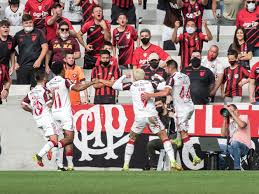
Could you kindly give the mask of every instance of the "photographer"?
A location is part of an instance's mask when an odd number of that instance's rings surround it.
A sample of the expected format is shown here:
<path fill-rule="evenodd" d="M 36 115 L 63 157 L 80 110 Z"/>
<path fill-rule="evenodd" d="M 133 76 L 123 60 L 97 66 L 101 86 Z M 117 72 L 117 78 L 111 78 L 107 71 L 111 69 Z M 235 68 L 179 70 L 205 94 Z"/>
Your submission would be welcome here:
<path fill-rule="evenodd" d="M 166 104 L 166 98 L 164 97 L 158 97 L 155 99 L 155 103 L 156 109 L 163 124 L 167 130 L 168 132 L 168 136 L 171 140 L 174 136 L 176 137 L 175 129 L 175 125 L 173 117 L 173 108 L 171 102 L 170 104 Z M 163 142 L 159 139 L 155 139 L 150 141 L 149 141 L 147 145 L 148 156 L 149 158 L 149 162 L 148 166 L 146 166 L 144 170 L 148 170 L 151 169 L 155 170 L 157 166 L 155 158 L 156 158 L 156 154 L 155 151 L 159 151 L 162 149 L 164 149 L 163 144 Z M 172 144 L 174 150 L 176 153 L 177 147 L 175 144 Z"/>
<path fill-rule="evenodd" d="M 234 170 L 239 170 L 241 169 L 240 164 L 240 158 L 248 154 L 249 150 L 251 147 L 250 125 L 249 118 L 245 115 L 239 115 L 239 113 L 236 105 L 232 104 L 226 106 L 221 110 L 221 114 L 224 118 L 224 121 L 221 130 L 221 135 L 228 138 L 228 140 L 227 145 L 223 144 L 220 144 L 220 148 L 222 152 L 222 154 L 225 154 L 228 158 L 228 154 L 232 156 L 234 160 Z M 220 161 L 220 165 L 221 169 L 225 169 L 225 161 L 221 154 L 219 157 Z"/>

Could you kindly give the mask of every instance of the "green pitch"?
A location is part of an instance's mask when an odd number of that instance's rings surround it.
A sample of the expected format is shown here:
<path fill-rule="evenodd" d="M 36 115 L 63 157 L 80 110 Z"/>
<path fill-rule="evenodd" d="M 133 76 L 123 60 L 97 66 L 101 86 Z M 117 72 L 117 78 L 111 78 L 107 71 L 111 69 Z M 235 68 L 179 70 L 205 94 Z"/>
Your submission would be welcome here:
<path fill-rule="evenodd" d="M 259 193 L 259 172 L 253 171 L 239 172 L 233 171 L 222 172 L 224 171 L 196 171 L 174 172 L 106 172 L 81 171 L 67 172 L 43 172 L 35 171 L 21 172 L 11 171 L 9 172 L 0 172 L 0 194 L 65 194 L 69 193 L 74 194 L 199 194 L 208 193 L 212 194 L 216 193 L 225 194 L 248 194 L 252 193 L 257 194 Z"/>

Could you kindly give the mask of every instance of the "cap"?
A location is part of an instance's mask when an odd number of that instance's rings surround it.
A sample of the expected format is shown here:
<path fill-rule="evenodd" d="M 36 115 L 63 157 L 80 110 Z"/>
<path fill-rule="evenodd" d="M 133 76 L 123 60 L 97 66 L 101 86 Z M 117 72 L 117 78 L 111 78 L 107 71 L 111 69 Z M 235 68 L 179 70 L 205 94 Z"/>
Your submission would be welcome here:
<path fill-rule="evenodd" d="M 157 53 L 151 53 L 148 58 L 148 61 L 155 60 L 159 60 L 160 59 Z"/>

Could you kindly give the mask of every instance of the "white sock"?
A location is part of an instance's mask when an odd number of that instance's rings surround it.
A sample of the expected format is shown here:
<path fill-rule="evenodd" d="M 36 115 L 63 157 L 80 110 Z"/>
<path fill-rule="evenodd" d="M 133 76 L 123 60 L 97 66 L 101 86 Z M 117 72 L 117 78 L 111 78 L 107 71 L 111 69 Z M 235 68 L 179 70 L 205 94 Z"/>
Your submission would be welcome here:
<path fill-rule="evenodd" d="M 163 144 L 165 150 L 169 158 L 169 159 L 171 162 L 175 160 L 175 157 L 173 148 L 171 143 L 168 139 L 164 141 Z"/>
<path fill-rule="evenodd" d="M 183 139 L 184 144 L 191 155 L 193 157 L 197 156 L 194 149 L 193 145 L 188 136 L 187 138 Z"/>
<path fill-rule="evenodd" d="M 54 145 L 51 141 L 48 141 L 39 152 L 38 155 L 38 156 L 42 157 L 55 146 Z"/>
<path fill-rule="evenodd" d="M 125 150 L 124 163 L 125 165 L 129 165 L 129 163 L 131 159 L 131 157 L 134 151 L 134 141 L 132 141 L 130 140 L 127 144 Z"/>
<path fill-rule="evenodd" d="M 56 147 L 54 147 L 53 146 L 52 151 L 55 161 L 56 165 L 60 168 L 63 168 L 64 167 L 63 164 L 60 153 L 60 149 Z"/>
<path fill-rule="evenodd" d="M 73 161 L 73 156 L 66 156 L 67 161 L 68 165 L 68 166 L 73 167 L 74 166 Z"/>

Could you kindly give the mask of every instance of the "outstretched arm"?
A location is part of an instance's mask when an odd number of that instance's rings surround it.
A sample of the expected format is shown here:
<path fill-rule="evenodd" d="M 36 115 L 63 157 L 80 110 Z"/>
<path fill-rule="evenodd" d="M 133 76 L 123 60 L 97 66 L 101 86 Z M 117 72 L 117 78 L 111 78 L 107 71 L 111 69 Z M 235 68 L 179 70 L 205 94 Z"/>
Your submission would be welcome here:
<path fill-rule="evenodd" d="M 162 91 L 155 93 L 144 93 L 144 96 L 143 97 L 146 101 L 153 97 L 160 97 L 167 96 L 171 94 L 171 91 L 172 89 L 168 87 L 165 87 Z"/>
<path fill-rule="evenodd" d="M 77 84 L 72 86 L 71 89 L 72 90 L 77 91 L 77 92 L 85 90 L 89 87 L 95 83 L 93 82 L 88 82 L 84 84 Z"/>

